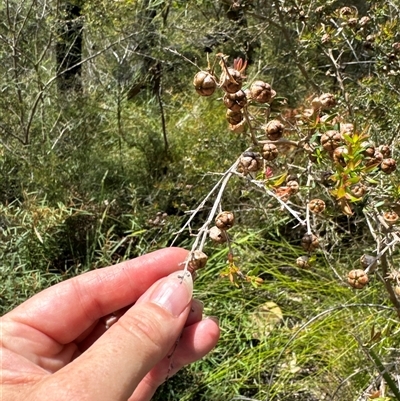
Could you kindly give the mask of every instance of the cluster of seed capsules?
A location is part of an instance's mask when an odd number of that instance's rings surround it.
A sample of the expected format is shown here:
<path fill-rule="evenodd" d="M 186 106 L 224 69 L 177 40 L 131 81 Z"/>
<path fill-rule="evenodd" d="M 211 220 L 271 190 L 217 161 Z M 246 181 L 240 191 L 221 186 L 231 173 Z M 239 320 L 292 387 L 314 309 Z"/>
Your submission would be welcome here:
<path fill-rule="evenodd" d="M 229 239 L 227 232 L 235 223 L 235 218 L 233 212 L 229 211 L 222 211 L 216 216 L 215 221 L 215 225 L 211 227 L 208 231 L 209 236 L 212 241 L 218 244 L 226 243 Z M 207 262 L 208 258 L 204 252 L 200 250 L 193 250 L 189 255 L 187 262 L 187 269 L 194 277 L 197 270 L 204 268 Z"/>
<path fill-rule="evenodd" d="M 220 55 L 221 74 L 218 78 L 212 70 L 200 71 L 194 77 L 193 84 L 197 93 L 202 96 L 211 96 L 219 88 L 224 92 L 223 102 L 226 107 L 226 118 L 231 132 L 242 133 L 250 126 L 252 119 L 248 112 L 248 105 L 270 104 L 276 95 L 270 84 L 260 80 L 255 80 L 248 88 L 242 89 L 245 77 L 246 62 L 241 59 L 235 59 L 232 67 L 228 67 L 224 56 Z M 349 150 L 346 136 L 352 136 L 356 130 L 353 124 L 340 121 L 325 122 L 330 116 L 324 112 L 328 112 L 337 104 L 334 95 L 326 92 L 312 99 L 310 108 L 302 110 L 301 115 L 296 117 L 301 122 L 315 120 L 332 127 L 336 124 L 339 129 L 329 129 L 319 135 L 319 139 L 312 143 L 308 140 L 300 140 L 295 145 L 306 153 L 311 162 L 317 162 L 316 149 L 320 148 L 320 153 L 335 166 L 345 168 L 349 160 L 348 154 Z M 285 153 L 288 142 L 283 137 L 286 127 L 280 119 L 274 118 L 256 128 L 262 130 L 267 140 L 262 140 L 252 144 L 260 151 L 246 151 L 241 154 L 238 166 L 238 171 L 245 175 L 258 172 L 271 162 L 278 158 L 280 154 Z M 366 168 L 375 167 L 387 175 L 395 171 L 397 167 L 396 162 L 391 156 L 391 148 L 387 145 L 376 146 L 371 142 L 366 141 L 361 144 L 363 157 L 362 163 Z M 214 242 L 222 244 L 228 241 L 226 230 L 233 225 L 234 218 L 232 212 L 223 212 L 216 218 L 216 225 L 209 230 L 209 236 Z M 317 236 L 310 232 L 301 237 L 301 246 L 308 254 L 299 257 L 296 262 L 297 266 L 305 268 L 310 266 L 310 254 L 320 247 L 320 242 Z M 275 193 L 282 201 L 286 202 L 299 191 L 300 186 L 296 176 L 288 174 L 284 185 L 274 188 Z M 368 282 L 368 270 L 356 269 L 348 273 L 348 282 L 353 288 L 362 289 Z M 310 212 L 318 215 L 323 213 L 326 207 L 325 202 L 321 199 L 316 198 L 309 201 L 307 207 Z M 356 198 L 362 198 L 368 191 L 367 186 L 360 181 L 348 188 L 349 193 Z M 388 211 L 383 214 L 383 220 L 390 226 L 396 223 L 399 217 L 395 211 Z M 199 255 L 192 254 L 189 264 L 189 270 L 194 271 L 198 269 L 195 258 L 205 259 Z M 228 224 L 220 222 L 226 220 L 233 222 Z"/>

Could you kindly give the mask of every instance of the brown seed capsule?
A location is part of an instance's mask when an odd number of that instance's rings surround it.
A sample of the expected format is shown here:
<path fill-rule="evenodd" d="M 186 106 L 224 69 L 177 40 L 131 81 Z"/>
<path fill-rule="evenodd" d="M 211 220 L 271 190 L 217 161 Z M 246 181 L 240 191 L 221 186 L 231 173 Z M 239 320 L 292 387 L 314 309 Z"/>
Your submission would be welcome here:
<path fill-rule="evenodd" d="M 275 119 L 270 121 L 266 124 L 264 128 L 267 135 L 270 140 L 275 141 L 281 138 L 283 134 L 284 129 L 284 125 L 278 120 Z"/>
<path fill-rule="evenodd" d="M 243 119 L 240 123 L 234 125 L 230 124 L 229 125 L 230 132 L 231 131 L 235 133 L 239 133 L 239 134 L 244 132 L 246 128 L 246 120 Z"/>
<path fill-rule="evenodd" d="M 376 269 L 377 265 L 377 258 L 373 256 L 367 254 L 363 254 L 360 258 L 360 262 L 361 266 L 364 270 L 368 268 L 369 270 L 373 272 Z"/>
<path fill-rule="evenodd" d="M 350 187 L 351 194 L 356 197 L 359 198 L 363 197 L 367 191 L 367 187 L 363 184 L 357 184 Z"/>
<path fill-rule="evenodd" d="M 233 68 L 228 68 L 228 71 L 224 71 L 221 76 L 220 79 L 221 86 L 224 91 L 231 94 L 238 92 L 241 88 L 242 86 L 243 78 L 240 72 L 240 71 L 237 70 Z"/>
<path fill-rule="evenodd" d="M 396 170 L 397 165 L 395 160 L 391 158 L 387 158 L 381 161 L 380 167 L 381 171 L 387 174 L 390 174 Z"/>
<path fill-rule="evenodd" d="M 327 33 L 325 33 L 321 38 L 321 43 L 324 44 L 329 43 L 331 39 L 331 36 Z M 320 107 L 319 105 L 318 109 Z M 314 104 L 313 105 L 314 107 Z"/>
<path fill-rule="evenodd" d="M 363 155 L 367 157 L 373 157 L 376 151 L 374 144 L 370 142 L 364 142 L 360 145 L 364 148 Z"/>
<path fill-rule="evenodd" d="M 343 136 L 343 134 L 352 135 L 354 132 L 354 124 L 350 123 L 341 123 L 340 126 L 340 132 Z"/>
<path fill-rule="evenodd" d="M 227 230 L 231 228 L 234 224 L 235 220 L 234 215 L 232 212 L 228 211 L 224 211 L 220 213 L 219 213 L 216 218 L 215 220 L 215 224 L 219 229 L 223 230 Z"/>
<path fill-rule="evenodd" d="M 365 287 L 368 284 L 369 280 L 368 276 L 363 269 L 356 269 L 355 270 L 351 270 L 348 274 L 347 279 L 350 286 L 357 289 L 361 289 Z"/>
<path fill-rule="evenodd" d="M 325 209 L 325 203 L 323 200 L 319 199 L 313 199 L 308 203 L 308 207 L 311 212 L 317 214 L 322 213 Z"/>
<path fill-rule="evenodd" d="M 383 218 L 386 223 L 390 226 L 394 225 L 398 220 L 399 218 L 398 214 L 394 211 L 388 211 L 384 213 L 383 214 Z"/>
<path fill-rule="evenodd" d="M 278 151 L 277 147 L 273 144 L 267 143 L 268 144 L 264 144 L 262 151 L 262 157 L 266 160 L 271 161 L 277 158 L 278 156 Z"/>
<path fill-rule="evenodd" d="M 367 25 L 370 21 L 370 17 L 366 16 L 364 16 L 360 18 L 358 22 L 359 26 L 363 27 L 363 26 Z"/>
<path fill-rule="evenodd" d="M 332 157 L 334 162 L 341 165 L 342 167 L 346 166 L 346 160 L 345 156 L 348 154 L 348 149 L 345 147 L 344 146 L 340 146 L 333 151 Z"/>
<path fill-rule="evenodd" d="M 248 151 L 249 152 L 245 152 L 241 155 L 239 164 L 238 169 L 245 175 L 249 173 L 250 172 L 255 172 L 261 169 L 262 165 L 262 159 L 260 154 L 256 152 L 252 152 Z"/>
<path fill-rule="evenodd" d="M 291 180 L 287 182 L 286 186 L 289 188 L 291 196 L 293 194 L 296 194 L 299 190 L 299 184 L 298 182 L 294 180 Z"/>
<path fill-rule="evenodd" d="M 189 254 L 188 269 L 189 273 L 193 273 L 197 270 L 205 267 L 206 264 L 208 259 L 207 255 L 203 252 L 199 250 L 195 250 Z"/>
<path fill-rule="evenodd" d="M 318 248 L 319 248 L 319 241 L 317 237 L 313 234 L 306 234 L 302 237 L 301 241 L 301 245 L 305 251 L 310 252 Z"/>
<path fill-rule="evenodd" d="M 324 110 L 328 110 L 332 108 L 336 105 L 336 101 L 334 96 L 332 94 L 328 93 L 325 93 L 319 96 L 319 100 L 321 104 L 321 109 Z"/>
<path fill-rule="evenodd" d="M 226 243 L 228 239 L 227 234 L 226 232 L 222 230 L 215 226 L 214 226 L 210 228 L 209 233 L 209 237 L 215 242 L 219 244 L 223 244 Z"/>
<path fill-rule="evenodd" d="M 296 260 L 296 265 L 300 268 L 309 268 L 310 266 L 309 261 L 309 257 L 304 255 L 299 257 Z"/>
<path fill-rule="evenodd" d="M 244 91 L 242 90 L 241 90 L 233 94 L 226 93 L 224 96 L 223 101 L 226 107 L 231 110 L 235 112 L 239 112 L 246 105 L 247 101 L 246 95 Z"/>
<path fill-rule="evenodd" d="M 378 151 L 382 154 L 384 158 L 390 158 L 391 156 L 391 150 L 390 146 L 386 145 L 381 145 L 378 147 Z"/>
<path fill-rule="evenodd" d="M 226 117 L 230 125 L 236 125 L 240 123 L 243 119 L 243 114 L 240 112 L 242 111 L 235 111 L 228 109 L 226 113 Z"/>
<path fill-rule="evenodd" d="M 251 98 L 252 99 L 259 103 L 270 103 L 274 97 L 275 97 L 276 93 L 271 87 L 268 83 L 267 83 L 263 81 L 259 80 L 252 83 L 250 88 L 250 92 Z"/>
<path fill-rule="evenodd" d="M 399 53 L 400 53 L 400 42 L 396 42 L 392 44 L 392 48 L 393 50 L 396 54 Z"/>
<path fill-rule="evenodd" d="M 195 76 L 193 82 L 195 89 L 199 95 L 204 96 L 209 96 L 213 94 L 217 86 L 217 85 L 213 76 L 209 73 L 204 71 L 199 71 Z"/>
<path fill-rule="evenodd" d="M 379 151 L 375 151 L 374 156 L 368 159 L 365 164 L 367 167 L 378 166 L 383 160 L 383 156 Z"/>
<path fill-rule="evenodd" d="M 320 141 L 321 141 L 321 145 L 326 151 L 331 152 L 332 152 L 337 148 L 343 143 L 343 138 L 342 134 L 335 130 L 329 130 L 322 135 Z"/>
<path fill-rule="evenodd" d="M 343 7 L 339 10 L 340 17 L 341 16 L 346 16 L 353 15 L 355 12 L 351 7 L 345 6 Z"/>

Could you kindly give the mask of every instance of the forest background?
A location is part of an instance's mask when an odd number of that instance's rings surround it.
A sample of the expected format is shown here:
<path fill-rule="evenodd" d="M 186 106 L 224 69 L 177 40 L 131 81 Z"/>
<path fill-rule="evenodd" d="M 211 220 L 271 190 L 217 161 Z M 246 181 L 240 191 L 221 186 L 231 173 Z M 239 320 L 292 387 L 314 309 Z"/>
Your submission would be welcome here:
<path fill-rule="evenodd" d="M 333 94 L 337 102 L 325 121 L 351 122 L 358 133 L 368 136 L 369 143 L 390 145 L 394 160 L 398 155 L 400 72 L 399 1 L 252 0 L 154 0 L 88 1 L 4 0 L 0 5 L 0 197 L 1 309 L 4 314 L 30 296 L 59 281 L 170 245 L 191 213 L 248 145 L 248 134 L 229 131 L 220 94 L 200 98 L 193 86 L 193 76 L 223 53 L 230 66 L 237 57 L 247 60 L 246 86 L 259 79 L 269 82 L 277 94 L 267 113 L 292 127 L 301 122 L 315 97 L 327 92 Z M 322 240 L 322 246 L 308 258 L 307 268 L 299 267 L 295 260 L 305 254 L 300 242 L 305 230 L 275 198 L 256 190 L 242 177 L 232 177 L 223 194 L 223 208 L 235 211 L 237 223 L 230 233 L 237 266 L 243 274 L 262 279 L 255 282 L 229 280 L 228 247 L 207 242 L 205 250 L 210 259 L 196 282 L 195 296 L 205 302 L 205 314 L 219 316 L 222 332 L 220 343 L 207 358 L 183 370 L 160 389 L 155 400 L 336 400 L 399 399 L 399 304 L 396 296 L 398 259 L 396 226 L 388 233 L 372 226 L 366 214 L 400 210 L 398 173 L 383 177 L 375 168 L 369 181 L 372 191 L 352 201 L 350 212 L 327 182 L 333 173 L 320 156 L 310 186 L 307 163 L 296 152 L 271 165 L 267 184 L 276 191 L 286 174 L 296 174 L 301 188 L 293 203 L 305 212 L 308 197 L 325 199 L 325 213 L 312 219 L 312 228 Z M 366 287 L 357 291 L 347 284 L 348 271 L 360 268 L 360 256 L 370 254 L 381 264 L 379 244 L 390 234 L 394 240 L 385 249 L 385 265 L 372 274 Z M 192 218 L 192 232 L 183 230 L 173 244 L 191 249 L 195 232 L 207 217 L 208 203 Z M 323 124 L 313 127 L 316 142 L 326 128 Z M 391 283 L 382 270 L 392 271 Z M 286 173 L 274 176 L 278 168 Z"/>

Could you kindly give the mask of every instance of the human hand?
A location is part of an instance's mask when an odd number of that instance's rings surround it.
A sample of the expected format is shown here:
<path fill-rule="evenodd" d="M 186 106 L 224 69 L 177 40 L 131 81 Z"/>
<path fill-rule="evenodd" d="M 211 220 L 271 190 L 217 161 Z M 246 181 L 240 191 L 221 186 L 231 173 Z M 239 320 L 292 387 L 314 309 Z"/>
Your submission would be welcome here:
<path fill-rule="evenodd" d="M 89 272 L 51 287 L 34 296 L 1 318 L 0 338 L 1 354 L 1 384 L 0 393 L 4 401 L 24 400 L 29 401 L 62 401 L 66 400 L 83 401 L 128 401 L 149 400 L 166 377 L 175 373 L 183 366 L 201 358 L 215 346 L 219 336 L 219 327 L 214 319 L 202 319 L 202 307 L 200 302 L 192 299 L 192 281 L 190 276 L 182 280 L 178 276 L 188 252 L 179 248 L 166 248 L 114 266 Z M 107 331 L 103 319 L 113 313 L 120 318 Z"/>

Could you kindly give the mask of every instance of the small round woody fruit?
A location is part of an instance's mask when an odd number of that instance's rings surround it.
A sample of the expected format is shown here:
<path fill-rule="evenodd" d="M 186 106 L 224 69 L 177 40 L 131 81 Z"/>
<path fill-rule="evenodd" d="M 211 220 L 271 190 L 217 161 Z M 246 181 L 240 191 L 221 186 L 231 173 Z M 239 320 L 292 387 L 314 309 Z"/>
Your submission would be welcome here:
<path fill-rule="evenodd" d="M 286 185 L 289 189 L 291 194 L 296 194 L 299 190 L 299 184 L 298 182 L 294 180 L 289 180 Z"/>
<path fill-rule="evenodd" d="M 348 149 L 347 148 L 343 146 L 340 146 L 334 150 L 332 156 L 334 162 L 341 165 L 342 166 L 346 166 L 346 162 L 345 155 L 349 154 L 348 153 Z"/>
<path fill-rule="evenodd" d="M 204 96 L 211 96 L 214 92 L 217 86 L 217 85 L 214 78 L 210 73 L 203 71 L 199 71 L 195 76 L 193 82 L 195 89 L 199 95 Z"/>
<path fill-rule="evenodd" d="M 317 214 L 322 213 L 325 209 L 325 203 L 323 200 L 319 199 L 313 199 L 308 203 L 308 207 L 311 212 Z"/>
<path fill-rule="evenodd" d="M 340 123 L 340 133 L 343 134 L 352 135 L 354 132 L 354 124 L 350 123 Z"/>
<path fill-rule="evenodd" d="M 224 211 L 220 213 L 219 213 L 216 218 L 215 220 L 215 224 L 219 229 L 223 230 L 227 230 L 231 228 L 234 224 L 235 220 L 234 215 L 232 212 L 228 211 Z"/>
<path fill-rule="evenodd" d="M 367 189 L 366 185 L 362 184 L 357 184 L 352 186 L 351 185 L 350 190 L 351 194 L 356 197 L 359 198 L 363 197 L 367 191 Z"/>
<path fill-rule="evenodd" d="M 378 151 L 382 154 L 384 158 L 390 158 L 391 156 L 391 150 L 390 146 L 386 145 L 381 145 L 378 147 Z"/>
<path fill-rule="evenodd" d="M 386 223 L 390 226 L 394 225 L 398 220 L 399 218 L 398 214 L 394 211 L 388 211 L 384 213 L 383 214 L 383 218 Z"/>
<path fill-rule="evenodd" d="M 250 87 L 250 93 L 251 99 L 252 99 L 259 103 L 270 103 L 274 97 L 275 97 L 276 93 L 271 87 L 269 84 L 263 81 L 259 80 L 258 80 L 254 82 L 253 82 Z"/>
<path fill-rule="evenodd" d="M 380 165 L 380 168 L 384 173 L 389 174 L 390 174 L 396 170 L 397 166 L 396 162 L 394 159 L 390 158 L 385 158 L 387 159 L 383 159 Z"/>
<path fill-rule="evenodd" d="M 324 110 L 328 110 L 332 108 L 336 105 L 336 101 L 334 96 L 332 94 L 328 93 L 325 93 L 319 96 L 319 101 L 321 104 L 321 109 Z"/>
<path fill-rule="evenodd" d="M 260 170 L 262 166 L 262 159 L 259 153 L 247 151 L 242 154 L 240 158 L 239 166 L 238 167 L 241 172 L 246 175 L 250 172 L 256 172 Z"/>
<path fill-rule="evenodd" d="M 222 230 L 215 226 L 214 226 L 210 228 L 209 233 L 209 237 L 215 242 L 219 244 L 223 244 L 227 242 L 228 239 L 227 234 L 226 232 Z"/>
<path fill-rule="evenodd" d="M 313 234 L 308 234 L 308 233 L 304 235 L 301 240 L 301 245 L 305 251 L 310 252 L 318 248 L 319 248 L 319 241 L 317 237 Z"/>
<path fill-rule="evenodd" d="M 197 270 L 204 268 L 206 264 L 208 259 L 207 255 L 203 252 L 199 250 L 195 250 L 189 254 L 188 269 L 189 273 L 193 273 Z"/>
<path fill-rule="evenodd" d="M 300 268 L 306 268 L 310 267 L 309 261 L 309 257 L 304 255 L 299 257 L 296 260 L 296 265 Z"/>
<path fill-rule="evenodd" d="M 364 148 L 363 155 L 367 157 L 373 157 L 376 151 L 374 144 L 370 142 L 364 142 L 360 145 Z"/>
<path fill-rule="evenodd" d="M 369 268 L 369 271 L 374 271 L 377 266 L 377 258 L 373 256 L 367 254 L 363 254 L 360 258 L 360 262 L 361 266 L 364 270 L 368 268 Z"/>
<path fill-rule="evenodd" d="M 229 130 L 232 132 L 237 133 L 239 134 L 244 132 L 246 128 L 246 120 L 243 119 L 242 121 L 237 124 L 229 124 Z"/>
<path fill-rule="evenodd" d="M 247 98 L 245 92 L 241 90 L 233 94 L 226 93 L 224 96 L 223 101 L 226 107 L 231 110 L 235 112 L 237 112 L 241 110 L 245 106 L 247 102 Z"/>
<path fill-rule="evenodd" d="M 343 138 L 342 134 L 335 130 L 329 130 L 322 135 L 320 140 L 322 146 L 326 151 L 331 152 L 333 151 L 340 146 L 343 142 Z"/>
<path fill-rule="evenodd" d="M 241 111 L 234 111 L 230 109 L 229 108 L 226 112 L 226 117 L 230 125 L 236 125 L 240 123 L 243 119 L 243 113 L 242 115 Z"/>
<path fill-rule="evenodd" d="M 271 161 L 277 158 L 279 153 L 277 147 L 273 144 L 269 143 L 265 143 L 262 150 L 262 156 L 265 160 L 270 161 Z"/>
<path fill-rule="evenodd" d="M 284 126 L 281 122 L 281 121 L 275 119 L 270 121 L 269 121 L 264 128 L 267 135 L 270 140 L 274 141 L 278 140 L 283 136 Z"/>
<path fill-rule="evenodd" d="M 350 286 L 356 289 L 361 289 L 365 287 L 368 284 L 369 280 L 368 276 L 363 269 L 354 269 L 349 272 L 347 278 L 348 282 Z"/>
<path fill-rule="evenodd" d="M 365 164 L 368 167 L 377 166 L 381 165 L 380 164 L 383 160 L 383 156 L 379 151 L 375 151 L 374 156 L 368 159 Z"/>
<path fill-rule="evenodd" d="M 221 75 L 220 80 L 221 86 L 224 91 L 228 93 L 233 94 L 237 92 L 241 89 L 243 80 L 241 73 L 237 70 L 233 68 L 228 68 L 226 72 L 225 70 Z"/>

